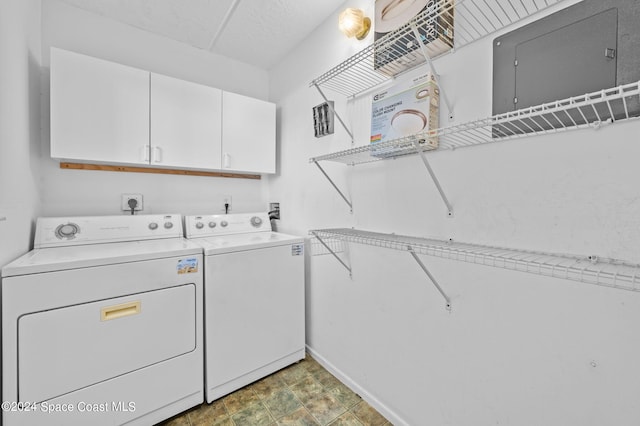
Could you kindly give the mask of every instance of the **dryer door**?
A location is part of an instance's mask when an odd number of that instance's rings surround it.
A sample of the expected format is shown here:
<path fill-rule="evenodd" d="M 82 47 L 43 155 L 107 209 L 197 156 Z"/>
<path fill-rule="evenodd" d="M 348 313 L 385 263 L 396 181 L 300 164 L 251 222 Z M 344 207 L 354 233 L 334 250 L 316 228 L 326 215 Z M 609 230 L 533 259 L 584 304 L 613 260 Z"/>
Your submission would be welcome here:
<path fill-rule="evenodd" d="M 24 315 L 18 320 L 18 389 L 19 401 L 41 402 L 183 354 L 194 350 L 196 346 L 196 289 L 193 283 L 179 286 Z"/>

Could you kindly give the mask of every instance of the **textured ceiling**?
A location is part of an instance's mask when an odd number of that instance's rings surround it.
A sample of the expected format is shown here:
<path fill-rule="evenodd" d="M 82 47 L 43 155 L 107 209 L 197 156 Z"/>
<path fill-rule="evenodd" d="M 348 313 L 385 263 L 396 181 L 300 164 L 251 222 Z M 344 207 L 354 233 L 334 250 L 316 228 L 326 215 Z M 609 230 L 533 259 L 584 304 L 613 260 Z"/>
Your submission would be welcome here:
<path fill-rule="evenodd" d="M 67 3 L 91 12 L 203 49 L 230 57 L 268 70 L 282 58 L 322 22 L 336 11 L 345 0 L 62 0 Z M 228 11 L 232 12 L 226 25 L 221 28 Z"/>

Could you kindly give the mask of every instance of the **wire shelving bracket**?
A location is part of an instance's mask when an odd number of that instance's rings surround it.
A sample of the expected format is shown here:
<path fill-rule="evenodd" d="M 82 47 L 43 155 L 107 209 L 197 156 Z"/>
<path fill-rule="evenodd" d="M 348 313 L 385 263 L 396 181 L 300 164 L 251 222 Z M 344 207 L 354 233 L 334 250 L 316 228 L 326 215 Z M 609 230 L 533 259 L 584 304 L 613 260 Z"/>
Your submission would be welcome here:
<path fill-rule="evenodd" d="M 584 256 L 550 253 L 450 241 L 380 233 L 344 228 L 335 228 L 309 231 L 317 237 L 341 239 L 345 242 L 349 242 L 409 252 L 415 255 L 419 254 L 487 266 L 568 280 L 622 290 L 640 292 L 640 264 L 633 264 L 621 260 L 598 257 L 594 255 Z M 438 286 L 439 291 L 447 298 Z"/>
<path fill-rule="evenodd" d="M 351 267 L 346 264 L 334 251 L 315 231 L 310 231 L 311 234 L 328 250 L 330 254 L 334 256 L 334 257 L 349 273 L 350 278 L 352 278 L 352 271 Z"/>
<path fill-rule="evenodd" d="M 427 268 L 421 260 L 417 255 L 411 246 L 407 246 L 407 249 L 414 259 L 418 264 L 434 285 L 446 301 L 446 309 L 451 312 L 451 301 L 450 299 L 443 290 L 434 277 Z"/>
<path fill-rule="evenodd" d="M 350 213 L 353 213 L 353 208 L 352 203 L 344 194 L 333 181 L 330 177 L 317 161 L 312 162 L 316 165 L 321 172 L 326 178 L 337 192 L 350 208 Z"/>

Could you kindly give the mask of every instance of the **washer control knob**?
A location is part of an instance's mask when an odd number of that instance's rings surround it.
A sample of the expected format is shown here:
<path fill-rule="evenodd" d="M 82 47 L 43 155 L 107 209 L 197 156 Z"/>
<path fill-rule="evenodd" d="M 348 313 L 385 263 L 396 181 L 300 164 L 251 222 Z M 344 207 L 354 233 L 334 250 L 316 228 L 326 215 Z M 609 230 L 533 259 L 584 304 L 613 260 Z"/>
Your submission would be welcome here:
<path fill-rule="evenodd" d="M 173 223 L 171 222 L 165 222 L 164 224 L 164 228 L 169 229 L 171 229 L 173 227 Z"/>
<path fill-rule="evenodd" d="M 208 226 L 211 228 L 215 228 L 216 226 L 216 222 L 212 221 L 210 222 L 209 222 Z"/>
<path fill-rule="evenodd" d="M 257 216 L 253 216 L 250 221 L 252 226 L 256 227 L 256 228 L 261 226 L 263 222 L 263 220 L 259 217 Z"/>
<path fill-rule="evenodd" d="M 221 221 L 220 225 L 223 227 L 226 227 L 228 224 L 228 222 L 226 221 Z"/>
<path fill-rule="evenodd" d="M 201 222 L 197 222 L 195 225 L 196 228 L 198 229 L 202 229 L 204 226 L 205 225 Z"/>
<path fill-rule="evenodd" d="M 80 229 L 78 225 L 73 223 L 68 223 L 66 224 L 62 224 L 57 227 L 55 231 L 56 237 L 60 239 L 73 239 L 79 231 Z"/>
<path fill-rule="evenodd" d="M 158 224 L 155 222 L 151 222 L 150 224 L 149 222 L 148 228 L 152 230 L 156 230 L 158 228 Z"/>

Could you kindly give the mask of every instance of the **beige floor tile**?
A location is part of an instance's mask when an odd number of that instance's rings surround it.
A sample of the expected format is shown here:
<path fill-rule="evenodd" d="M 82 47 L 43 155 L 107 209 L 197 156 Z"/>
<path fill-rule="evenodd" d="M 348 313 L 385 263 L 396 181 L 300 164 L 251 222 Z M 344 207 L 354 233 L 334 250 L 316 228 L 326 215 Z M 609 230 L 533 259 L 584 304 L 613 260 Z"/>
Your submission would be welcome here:
<path fill-rule="evenodd" d="M 305 367 L 299 363 L 290 366 L 278 372 L 277 375 L 288 385 L 292 385 L 304 379 L 309 373 Z"/>
<path fill-rule="evenodd" d="M 277 425 L 280 426 L 318 426 L 320 425 L 309 413 L 304 407 L 302 407 L 290 414 L 278 420 Z"/>
<path fill-rule="evenodd" d="M 209 404 L 205 403 L 194 410 L 190 410 L 188 414 L 191 422 L 192 426 L 212 426 L 229 417 L 226 409 L 222 400 L 217 400 Z"/>
<path fill-rule="evenodd" d="M 336 387 L 330 390 L 329 393 L 336 397 L 343 406 L 348 409 L 352 407 L 362 401 L 360 397 L 345 385 L 340 382 Z"/>
<path fill-rule="evenodd" d="M 275 393 L 287 387 L 284 381 L 276 374 L 267 376 L 267 377 L 257 382 L 253 383 L 250 387 L 256 394 L 260 399 L 265 399 L 271 396 Z"/>
<path fill-rule="evenodd" d="M 329 425 L 332 426 L 364 426 L 363 423 L 358 420 L 351 412 L 347 412 L 339 417 Z"/>
<path fill-rule="evenodd" d="M 324 393 L 309 400 L 305 405 L 305 407 L 316 420 L 323 426 L 328 424 L 347 411 L 334 396 L 326 393 Z"/>
<path fill-rule="evenodd" d="M 341 383 L 338 379 L 326 370 L 322 369 L 312 374 L 315 379 L 326 389 L 331 389 L 335 387 Z"/>
<path fill-rule="evenodd" d="M 274 418 L 278 419 L 293 412 L 302 406 L 300 402 L 291 390 L 287 389 L 282 389 L 263 401 L 264 405 L 267 407 Z"/>
<path fill-rule="evenodd" d="M 304 379 L 293 385 L 290 388 L 299 400 L 304 404 L 305 404 L 312 398 L 319 395 L 324 392 L 324 389 L 320 383 L 315 380 L 312 376 L 308 376 L 304 378 Z"/>
<path fill-rule="evenodd" d="M 267 426 L 275 423 L 275 419 L 270 414 L 267 408 L 261 403 L 256 403 L 247 407 L 233 415 L 232 418 L 236 426 Z"/>
<path fill-rule="evenodd" d="M 158 424 L 158 426 L 191 426 L 191 424 L 187 413 L 184 413 L 164 421 Z"/>
<path fill-rule="evenodd" d="M 351 409 L 351 412 L 366 426 L 383 426 L 389 422 L 366 402 L 362 401 Z"/>
<path fill-rule="evenodd" d="M 259 398 L 251 388 L 252 387 L 246 387 L 235 391 L 235 392 L 224 397 L 222 399 L 227 410 L 230 415 L 235 413 L 245 408 L 254 403 L 259 401 Z"/>

